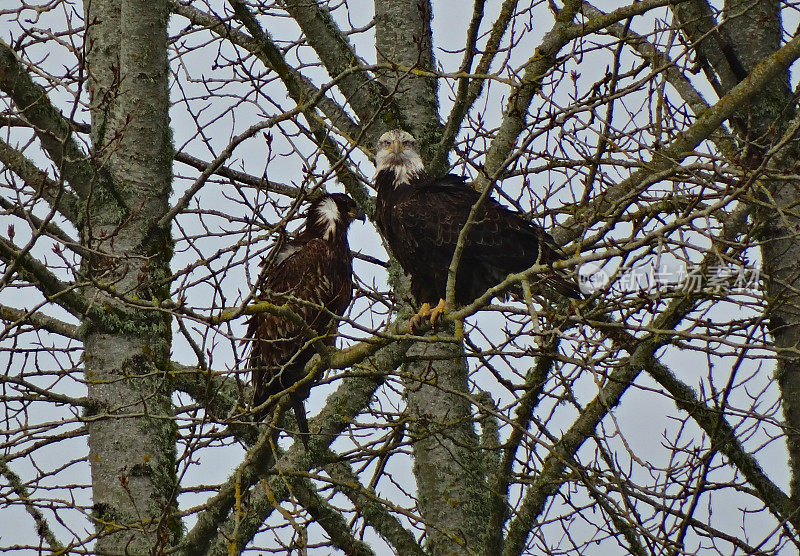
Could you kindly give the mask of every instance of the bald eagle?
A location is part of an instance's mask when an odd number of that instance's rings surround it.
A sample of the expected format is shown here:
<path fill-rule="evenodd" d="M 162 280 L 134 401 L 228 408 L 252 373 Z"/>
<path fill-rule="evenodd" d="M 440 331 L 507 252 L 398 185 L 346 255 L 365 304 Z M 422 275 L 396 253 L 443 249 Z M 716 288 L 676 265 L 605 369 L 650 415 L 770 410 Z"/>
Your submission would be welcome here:
<path fill-rule="evenodd" d="M 252 373 L 253 405 L 256 409 L 256 419 L 261 420 L 266 416 L 272 404 L 260 408 L 269 398 L 291 387 L 305 376 L 304 367 L 316 352 L 312 344 L 315 338 L 320 338 L 324 344 L 333 345 L 338 322 L 335 316 L 342 316 L 352 300 L 352 259 L 347 239 L 347 229 L 354 219 L 364 220 L 364 214 L 349 196 L 342 194 L 329 194 L 315 201 L 309 207 L 304 228 L 296 237 L 280 242 L 267 261 L 257 283 L 257 296 L 259 300 L 287 306 L 301 319 L 302 323 L 266 312 L 253 314 L 248 323 L 247 338 L 252 342 L 248 366 Z M 308 426 L 303 403 L 310 393 L 311 382 L 290 392 L 290 399 L 297 421 L 303 443 L 307 444 Z"/>
<path fill-rule="evenodd" d="M 430 317 L 432 323 L 444 312 L 448 271 L 460 233 L 467 221 L 472 208 L 481 194 L 465 183 L 465 178 L 451 174 L 434 179 L 426 173 L 413 136 L 402 130 L 394 130 L 383 134 L 377 143 L 375 185 L 377 190 L 376 223 L 404 271 L 411 276 L 411 289 L 418 303 L 422 304 L 418 318 Z M 469 230 L 456 274 L 455 302 L 460 305 L 468 304 L 513 273 L 520 272 L 536 264 L 549 264 L 565 257 L 549 234 L 517 213 L 503 206 L 491 197 L 485 200 Z M 576 283 L 565 274 L 552 270 L 543 275 L 543 282 L 566 297 L 581 298 Z M 429 308 L 439 300 L 434 310 Z"/>

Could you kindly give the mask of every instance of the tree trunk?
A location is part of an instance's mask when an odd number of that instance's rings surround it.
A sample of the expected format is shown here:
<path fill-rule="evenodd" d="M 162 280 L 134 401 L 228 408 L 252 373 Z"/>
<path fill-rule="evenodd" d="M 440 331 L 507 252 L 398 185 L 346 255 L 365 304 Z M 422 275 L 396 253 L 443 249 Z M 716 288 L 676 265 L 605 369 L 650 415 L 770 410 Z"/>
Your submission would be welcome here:
<path fill-rule="evenodd" d="M 461 345 L 449 343 L 419 343 L 409 349 L 405 383 L 409 420 L 409 433 L 413 443 L 414 465 L 419 509 L 426 526 L 426 546 L 432 554 L 466 554 L 478 551 L 487 532 L 488 504 L 485 470 L 476 465 L 479 444 L 469 400 L 468 370 Z M 394 98 L 402 119 L 418 140 L 424 158 L 428 164 L 442 131 L 438 111 L 435 78 L 414 76 L 404 68 L 434 69 L 431 45 L 431 7 L 429 2 L 393 1 L 376 2 L 376 44 L 379 61 L 395 63 L 402 68 L 395 73 L 381 75 L 387 90 L 397 93 Z M 393 284 L 399 298 L 409 298 L 408 280 L 400 277 Z"/>
<path fill-rule="evenodd" d="M 97 553 L 112 554 L 156 552 L 177 540 L 181 525 L 175 516 L 177 489 L 175 462 L 176 428 L 171 401 L 172 383 L 169 373 L 170 319 L 165 313 L 135 308 L 119 299 L 155 301 L 169 297 L 169 266 L 172 244 L 169 231 L 155 224 L 168 209 L 173 151 L 169 123 L 168 69 L 166 52 L 168 11 L 165 1 L 95 0 L 86 4 L 87 38 L 86 46 L 92 121 L 92 157 L 96 171 L 82 229 L 82 244 L 94 254 L 82 261 L 83 278 L 92 284 L 85 294 L 105 309 L 106 317 L 84 321 L 86 375 L 92 407 L 87 415 L 97 537 Z"/>
<path fill-rule="evenodd" d="M 486 477 L 468 396 L 467 367 L 461 346 L 448 343 L 416 343 L 408 352 L 408 362 L 405 368 L 409 375 L 405 382 L 409 420 L 409 435 L 412 441 L 414 464 L 413 470 L 417 484 L 417 505 L 426 524 L 427 547 L 432 554 L 470 554 L 479 551 L 488 532 L 488 503 Z"/>

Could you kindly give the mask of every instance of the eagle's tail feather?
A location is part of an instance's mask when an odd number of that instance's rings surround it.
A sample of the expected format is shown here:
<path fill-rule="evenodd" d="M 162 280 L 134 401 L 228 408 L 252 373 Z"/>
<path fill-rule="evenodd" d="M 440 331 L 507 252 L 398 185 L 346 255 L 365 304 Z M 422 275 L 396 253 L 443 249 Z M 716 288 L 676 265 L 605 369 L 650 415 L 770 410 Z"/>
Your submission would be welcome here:
<path fill-rule="evenodd" d="M 545 281 L 546 285 L 562 295 L 574 299 L 582 299 L 582 295 L 575 281 L 574 281 L 568 277 L 556 273 L 546 276 Z"/>
<path fill-rule="evenodd" d="M 298 426 L 299 434 L 299 438 L 307 450 L 308 447 L 308 442 L 310 434 L 309 431 L 309 427 L 305 410 L 303 399 L 294 395 L 290 395 L 290 398 L 296 421 Z"/>
<path fill-rule="evenodd" d="M 570 277 L 554 272 L 543 275 L 539 275 L 536 281 L 531 283 L 531 289 L 535 292 L 539 292 L 542 286 L 565 297 L 573 299 L 583 299 L 583 295 L 578 286 Z M 509 296 L 516 301 L 524 301 L 523 288 L 518 283 L 510 288 L 507 292 L 501 293 L 498 297 L 503 300 L 507 300 Z"/>

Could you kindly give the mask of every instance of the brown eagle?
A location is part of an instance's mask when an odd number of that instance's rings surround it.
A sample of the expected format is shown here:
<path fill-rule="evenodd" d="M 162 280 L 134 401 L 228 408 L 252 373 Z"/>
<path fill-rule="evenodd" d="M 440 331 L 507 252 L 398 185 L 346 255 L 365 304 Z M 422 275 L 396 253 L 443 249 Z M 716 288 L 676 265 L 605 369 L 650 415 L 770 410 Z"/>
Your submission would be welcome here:
<path fill-rule="evenodd" d="M 305 376 L 304 367 L 316 352 L 312 344 L 317 339 L 328 345 L 333 345 L 338 324 L 338 317 L 342 316 L 352 300 L 352 259 L 347 238 L 348 226 L 356 219 L 364 220 L 364 214 L 349 196 L 342 194 L 330 194 L 317 199 L 310 205 L 303 230 L 296 237 L 280 242 L 268 258 L 257 283 L 257 299 L 279 305 L 286 304 L 301 319 L 302 323 L 266 312 L 253 314 L 248 323 L 247 338 L 252 340 L 248 366 L 252 372 L 253 399 L 257 420 L 264 419 L 272 404 L 260 407 L 271 397 L 291 387 Z M 290 399 L 297 421 L 303 443 L 307 444 L 308 426 L 303 403 L 310 393 L 311 382 L 290 392 Z"/>
<path fill-rule="evenodd" d="M 465 178 L 451 174 L 434 179 L 426 173 L 413 136 L 402 130 L 394 130 L 383 134 L 377 143 L 375 184 L 377 191 L 376 222 L 396 258 L 406 273 L 411 275 L 411 290 L 421 308 L 417 318 L 430 317 L 432 324 L 444 312 L 448 272 L 459 236 L 480 193 L 465 183 Z M 468 233 L 456 274 L 455 302 L 460 305 L 468 304 L 513 273 L 520 272 L 536 264 L 549 264 L 565 257 L 549 234 L 526 219 L 522 215 L 503 206 L 491 197 L 486 199 L 478 212 Z M 576 284 L 568 275 L 553 270 L 543 275 L 543 282 L 563 295 L 577 299 L 581 297 Z M 438 305 L 431 311 L 430 306 L 438 301 Z"/>

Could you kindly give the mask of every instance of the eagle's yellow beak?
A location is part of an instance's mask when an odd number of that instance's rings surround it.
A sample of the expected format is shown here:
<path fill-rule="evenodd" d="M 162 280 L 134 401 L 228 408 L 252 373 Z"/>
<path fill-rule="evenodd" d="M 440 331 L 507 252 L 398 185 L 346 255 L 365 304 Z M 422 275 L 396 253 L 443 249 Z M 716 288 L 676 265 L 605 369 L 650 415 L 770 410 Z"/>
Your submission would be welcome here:
<path fill-rule="evenodd" d="M 401 141 L 396 139 L 396 140 L 392 141 L 389 146 L 388 149 L 391 153 L 396 154 L 400 154 L 404 151 L 404 147 L 402 142 Z"/>

